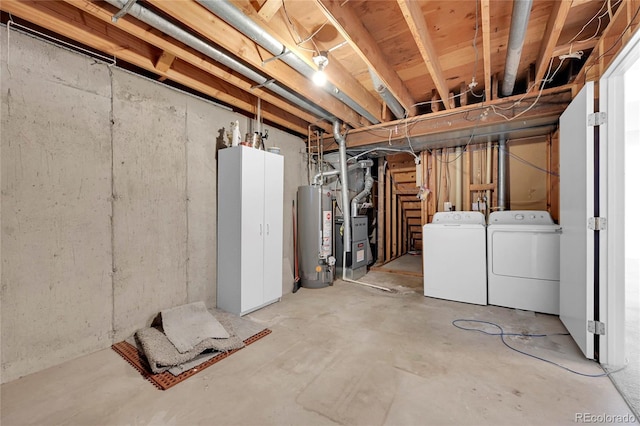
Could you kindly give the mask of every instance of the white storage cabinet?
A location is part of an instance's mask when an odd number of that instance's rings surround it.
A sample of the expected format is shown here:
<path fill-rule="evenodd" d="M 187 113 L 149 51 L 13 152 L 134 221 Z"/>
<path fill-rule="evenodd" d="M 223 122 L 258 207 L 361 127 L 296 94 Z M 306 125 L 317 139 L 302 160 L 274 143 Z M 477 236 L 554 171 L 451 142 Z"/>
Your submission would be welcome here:
<path fill-rule="evenodd" d="M 280 155 L 244 146 L 239 146 L 218 150 L 217 245 L 217 306 L 228 312 L 243 315 L 279 300 L 282 295 L 283 203 L 283 174 L 284 158 Z"/>

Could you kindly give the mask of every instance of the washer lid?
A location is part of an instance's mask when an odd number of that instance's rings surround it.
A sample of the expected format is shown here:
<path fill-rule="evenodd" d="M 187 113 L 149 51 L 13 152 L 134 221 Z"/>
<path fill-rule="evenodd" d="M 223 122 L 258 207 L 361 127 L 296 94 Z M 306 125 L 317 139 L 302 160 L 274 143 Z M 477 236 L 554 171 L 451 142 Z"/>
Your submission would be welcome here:
<path fill-rule="evenodd" d="M 452 212 L 436 212 L 433 217 L 432 224 L 476 224 L 485 225 L 485 219 L 484 215 L 480 212 L 476 211 L 456 211 Z"/>
<path fill-rule="evenodd" d="M 551 225 L 555 224 L 548 211 L 543 211 L 513 210 L 510 211 L 500 211 L 492 212 L 489 217 L 489 225 Z"/>

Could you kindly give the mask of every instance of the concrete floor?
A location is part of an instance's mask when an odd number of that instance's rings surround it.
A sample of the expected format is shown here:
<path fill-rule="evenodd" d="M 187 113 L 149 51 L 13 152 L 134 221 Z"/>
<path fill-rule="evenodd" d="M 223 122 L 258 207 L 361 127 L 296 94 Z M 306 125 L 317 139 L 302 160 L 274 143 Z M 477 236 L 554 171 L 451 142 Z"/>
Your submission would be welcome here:
<path fill-rule="evenodd" d="M 383 265 L 377 268 L 381 271 L 402 273 L 406 273 L 412 275 L 422 275 L 422 256 L 420 252 L 416 252 L 419 254 L 406 254 Z"/>
<path fill-rule="evenodd" d="M 38 424 L 90 425 L 151 424 L 192 425 L 198 424 L 295 425 L 347 424 L 360 425 L 475 424 L 575 424 L 578 412 L 596 415 L 627 415 L 631 412 L 608 378 L 584 378 L 507 349 L 496 337 L 460 330 L 450 324 L 457 318 L 487 320 L 501 324 L 510 332 L 556 333 L 565 331 L 557 317 L 496 307 L 483 307 L 423 297 L 420 278 L 371 271 L 364 280 L 376 284 L 390 284 L 401 290 L 392 294 L 340 281 L 325 289 L 304 289 L 248 316 L 271 327 L 273 333 L 164 393 L 156 389 L 115 353 L 107 349 L 3 385 L 1 419 L 3 425 Z M 556 336 L 542 339 L 510 338 L 514 345 L 591 375 L 601 371 L 598 365 L 583 358 L 569 336 Z"/>

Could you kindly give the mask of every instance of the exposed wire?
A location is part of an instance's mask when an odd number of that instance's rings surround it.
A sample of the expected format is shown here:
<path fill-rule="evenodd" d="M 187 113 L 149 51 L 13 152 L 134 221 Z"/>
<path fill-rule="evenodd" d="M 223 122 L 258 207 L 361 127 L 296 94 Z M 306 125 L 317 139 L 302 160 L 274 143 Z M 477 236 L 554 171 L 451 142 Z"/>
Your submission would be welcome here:
<path fill-rule="evenodd" d="M 496 111 L 497 107 L 491 106 L 493 113 L 503 118 L 508 121 L 513 120 L 521 116 L 532 109 L 536 105 L 540 98 L 542 94 L 545 85 L 554 77 L 564 61 L 564 59 L 562 59 L 556 70 L 549 79 L 549 74 L 551 71 L 553 63 L 553 60 L 550 61 L 549 67 L 546 75 L 542 80 L 542 84 L 538 92 L 537 96 L 531 105 L 519 113 L 512 117 L 508 117 Z M 512 108 L 520 104 L 523 99 L 536 84 L 533 85 L 532 84 L 523 97 L 513 104 L 511 108 Z"/>
<path fill-rule="evenodd" d="M 549 175 L 559 177 L 559 173 L 554 172 L 546 169 L 542 167 L 536 165 L 520 157 L 519 156 L 508 151 L 505 151 L 509 156 L 522 163 Z M 498 148 L 501 149 L 503 148 Z"/>
<path fill-rule="evenodd" d="M 500 336 L 502 343 L 510 349 L 514 351 L 532 358 L 551 364 L 564 370 L 581 376 L 595 378 L 608 376 L 613 373 L 620 371 L 627 366 L 614 371 L 595 374 L 584 373 L 577 371 L 553 361 L 534 354 L 532 354 L 516 348 L 505 341 L 505 336 L 540 338 L 554 336 L 568 336 L 569 333 L 530 334 L 520 333 L 508 333 L 499 325 L 495 323 L 487 321 L 468 319 L 457 319 L 452 321 L 452 325 L 462 330 L 479 332 L 491 336 Z M 462 325 L 458 325 L 464 322 L 486 325 L 496 328 L 499 332 L 493 332 Z M 602 368 L 598 363 L 598 367 L 602 369 Z"/>
<path fill-rule="evenodd" d="M 580 43 L 589 41 L 597 36 L 601 27 L 602 18 L 610 13 L 607 11 L 601 14 L 608 2 L 610 7 L 615 7 L 623 1 L 619 0 L 612 6 L 610 5 L 609 0 L 604 0 L 602 5 L 596 13 L 581 29 L 568 43 L 572 45 L 575 43 Z M 598 19 L 598 26 L 596 30 L 592 36 L 586 39 L 576 41 L 577 37 L 585 31 L 586 29 L 595 19 Z"/>
<path fill-rule="evenodd" d="M 639 12 L 640 12 L 640 8 L 638 8 L 631 19 L 628 22 L 627 26 L 623 29 L 619 35 L 610 47 L 604 52 L 595 58 L 593 62 L 597 62 L 601 58 L 611 51 L 620 41 L 625 34 L 629 29 L 637 17 Z M 589 70 L 596 64 L 594 63 L 588 67 L 585 71 L 584 76 L 585 84 Z"/>
<path fill-rule="evenodd" d="M 310 49 L 304 47 L 301 45 L 313 39 L 313 35 L 314 37 L 326 23 L 326 22 L 314 33 L 306 40 L 301 37 L 291 19 L 286 7 L 285 0 L 282 3 L 282 10 L 284 14 L 290 30 L 292 35 L 296 39 L 295 42 L 296 46 L 301 49 L 304 50 L 317 53 L 318 52 L 318 48 Z"/>

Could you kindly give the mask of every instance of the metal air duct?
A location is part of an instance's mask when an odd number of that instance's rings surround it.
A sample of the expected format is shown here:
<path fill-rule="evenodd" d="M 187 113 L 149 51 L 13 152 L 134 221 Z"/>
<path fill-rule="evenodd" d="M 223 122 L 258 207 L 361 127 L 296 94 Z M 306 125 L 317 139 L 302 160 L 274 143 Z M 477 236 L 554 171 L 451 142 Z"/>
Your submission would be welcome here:
<path fill-rule="evenodd" d="M 261 46 L 275 56 L 279 57 L 280 59 L 305 77 L 310 77 L 316 70 L 290 51 L 281 43 L 253 21 L 234 5 L 227 0 L 197 0 L 200 4 Z M 324 86 L 325 90 L 369 121 L 374 124 L 380 123 L 380 121 L 329 81 Z"/>
<path fill-rule="evenodd" d="M 303 109 L 328 121 L 335 121 L 334 117 L 324 110 L 292 93 L 287 89 L 281 86 L 257 72 L 235 59 L 215 48 L 206 42 L 196 37 L 151 11 L 143 7 L 136 3 L 130 5 L 129 14 L 134 17 L 160 31 L 191 47 L 212 59 L 236 71 L 261 86 L 265 87 Z M 110 4 L 119 9 L 122 9 L 127 4 L 127 0 L 105 0 Z"/>
<path fill-rule="evenodd" d="M 348 179 L 348 173 L 346 151 L 346 139 L 340 132 L 340 122 L 337 120 L 333 122 L 333 133 L 335 141 L 337 142 L 339 147 L 340 169 L 341 183 L 342 187 L 341 192 L 342 202 L 344 234 L 343 235 L 344 240 L 343 241 L 344 252 L 346 253 L 351 251 L 351 224 L 350 215 L 348 209 L 349 204 Z"/>
<path fill-rule="evenodd" d="M 358 205 L 362 199 L 368 195 L 371 191 L 374 182 L 371 173 L 371 167 L 373 162 L 369 159 L 366 167 L 365 178 L 365 185 L 363 190 L 355 196 L 353 198 L 351 201 L 351 214 L 353 217 L 357 216 Z"/>
<path fill-rule="evenodd" d="M 519 64 L 533 1 L 534 0 L 514 0 L 511 22 L 505 67 L 505 74 L 501 91 L 503 96 L 510 96 L 513 92 Z"/>
<path fill-rule="evenodd" d="M 390 92 L 386 86 L 375 72 L 369 67 L 369 73 L 372 80 L 373 85 L 376 91 L 385 102 L 390 110 L 394 115 L 398 119 L 402 119 L 406 117 L 406 111 L 394 96 Z"/>

